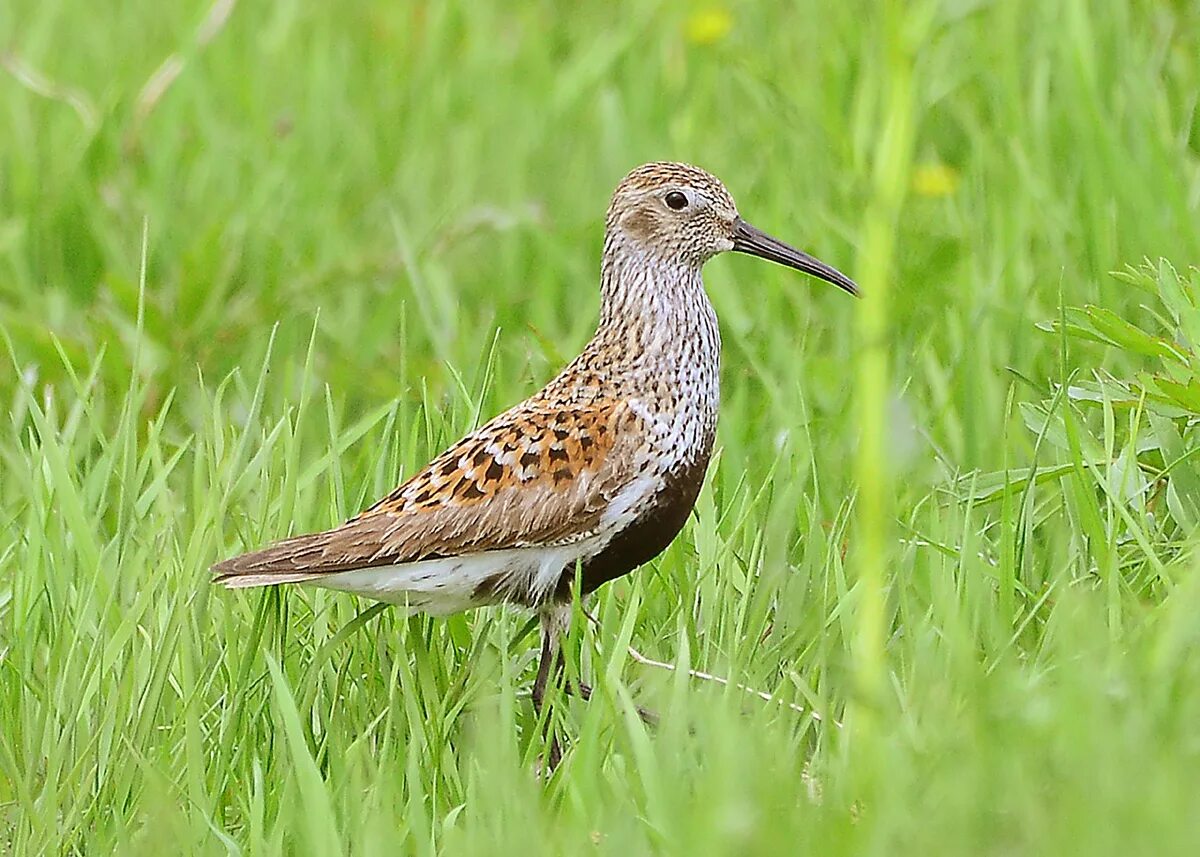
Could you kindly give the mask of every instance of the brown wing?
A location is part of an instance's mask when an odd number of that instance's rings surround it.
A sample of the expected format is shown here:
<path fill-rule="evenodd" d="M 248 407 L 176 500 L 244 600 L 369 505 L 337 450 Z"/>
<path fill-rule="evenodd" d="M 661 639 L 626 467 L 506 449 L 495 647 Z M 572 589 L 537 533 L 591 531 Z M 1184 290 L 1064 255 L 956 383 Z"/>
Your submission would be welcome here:
<path fill-rule="evenodd" d="M 636 426 L 638 418 L 624 402 L 592 402 L 565 407 L 531 400 L 501 415 L 446 450 L 387 497 L 343 525 L 327 531 L 290 538 L 269 547 L 221 562 L 213 568 L 217 581 L 235 587 L 310 580 L 333 572 L 494 550 L 564 544 L 593 534 L 610 499 L 633 475 L 642 432 Z"/>

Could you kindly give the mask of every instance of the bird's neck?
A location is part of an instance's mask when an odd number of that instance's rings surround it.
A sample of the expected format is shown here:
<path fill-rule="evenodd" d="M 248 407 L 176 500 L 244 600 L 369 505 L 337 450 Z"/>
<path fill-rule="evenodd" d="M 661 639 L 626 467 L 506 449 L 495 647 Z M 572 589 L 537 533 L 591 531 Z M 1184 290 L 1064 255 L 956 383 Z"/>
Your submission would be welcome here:
<path fill-rule="evenodd" d="M 647 423 L 648 441 L 658 451 L 662 468 L 702 465 L 711 453 L 719 403 L 719 333 L 715 313 L 705 293 L 698 268 L 635 252 L 607 236 L 602 264 L 602 315 L 596 333 L 579 355 L 546 386 L 552 396 L 608 396 L 626 400 Z"/>
<path fill-rule="evenodd" d="M 717 363 L 719 344 L 715 314 L 705 292 L 699 268 L 695 265 L 642 250 L 626 238 L 610 232 L 606 237 L 601 269 L 601 316 L 595 339 L 604 344 L 612 356 L 639 362 L 649 361 L 673 363 L 686 360 Z"/>

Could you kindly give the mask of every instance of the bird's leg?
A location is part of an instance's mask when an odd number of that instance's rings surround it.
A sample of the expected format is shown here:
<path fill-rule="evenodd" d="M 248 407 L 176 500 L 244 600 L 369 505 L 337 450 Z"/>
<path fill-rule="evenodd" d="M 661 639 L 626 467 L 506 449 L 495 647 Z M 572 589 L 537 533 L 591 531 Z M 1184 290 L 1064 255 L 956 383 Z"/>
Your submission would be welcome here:
<path fill-rule="evenodd" d="M 555 666 L 562 663 L 554 632 L 547 626 L 547 622 L 543 619 L 542 628 L 542 643 L 538 669 L 532 689 L 532 700 L 536 712 L 541 715 L 547 686 L 549 681 L 552 668 L 557 672 L 561 672 L 561 666 Z"/>
<path fill-rule="evenodd" d="M 636 708 L 640 718 L 647 726 L 657 727 L 661 719 L 657 712 L 637 705 Z M 590 701 L 593 691 L 592 686 L 580 681 L 574 689 L 568 681 L 566 692 L 576 692 L 585 702 Z M 598 619 L 585 609 L 581 611 L 587 620 L 591 622 L 594 628 L 599 629 L 600 624 Z"/>
<path fill-rule="evenodd" d="M 575 684 L 568 682 L 563 691 L 576 694 L 585 701 L 590 701 L 593 694 L 593 688 L 582 681 Z M 636 709 L 641 720 L 648 726 L 657 727 L 660 722 L 660 715 L 653 711 L 637 704 Z"/>
<path fill-rule="evenodd" d="M 562 746 L 554 729 L 551 712 L 546 710 L 546 692 L 551 683 L 561 686 L 563 693 L 577 695 L 586 702 L 593 696 L 593 687 L 583 682 L 564 681 L 565 663 L 560 642 L 570 620 L 570 606 L 560 606 L 544 610 L 540 615 L 542 635 L 542 642 L 538 668 L 531 694 L 534 708 L 538 721 L 542 723 L 543 736 L 548 739 L 545 770 L 548 774 L 556 768 L 562 757 Z M 639 716 L 648 726 L 656 727 L 661 720 L 658 714 L 641 706 L 636 706 Z M 589 615 L 590 621 L 597 621 Z"/>
<path fill-rule="evenodd" d="M 563 617 L 560 610 L 546 610 L 540 615 L 542 630 L 542 644 L 539 664 L 532 691 L 532 699 L 537 719 L 543 723 L 543 735 L 550 739 L 546 757 L 546 770 L 551 773 L 561 760 L 562 752 L 557 736 L 554 731 L 550 712 L 544 710 L 545 694 L 552 675 L 556 683 L 561 676 L 564 666 L 559 639 L 563 629 Z"/>

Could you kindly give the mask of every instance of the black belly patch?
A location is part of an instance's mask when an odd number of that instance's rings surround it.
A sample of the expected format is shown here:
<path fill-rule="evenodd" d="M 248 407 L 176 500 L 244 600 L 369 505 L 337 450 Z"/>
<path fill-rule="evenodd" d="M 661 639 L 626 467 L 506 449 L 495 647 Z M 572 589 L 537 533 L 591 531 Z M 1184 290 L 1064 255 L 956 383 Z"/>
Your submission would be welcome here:
<path fill-rule="evenodd" d="M 682 528 L 695 503 L 702 485 L 709 457 L 706 453 L 697 461 L 668 474 L 651 508 L 608 543 L 602 551 L 581 565 L 581 588 L 583 594 L 590 593 L 605 583 L 628 573 L 657 556 L 670 544 Z M 555 600 L 570 600 L 575 568 L 565 568 L 554 593 Z"/>

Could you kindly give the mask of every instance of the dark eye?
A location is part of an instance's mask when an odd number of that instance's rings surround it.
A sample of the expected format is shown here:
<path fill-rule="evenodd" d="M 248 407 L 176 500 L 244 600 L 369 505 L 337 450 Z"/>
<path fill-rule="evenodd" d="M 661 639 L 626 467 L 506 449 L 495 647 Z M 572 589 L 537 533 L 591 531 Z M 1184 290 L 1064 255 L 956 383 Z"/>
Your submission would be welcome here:
<path fill-rule="evenodd" d="M 687 196 L 683 193 L 678 191 L 672 191 L 667 193 L 664 199 L 667 206 L 672 209 L 678 211 L 684 209 L 688 204 Z"/>

